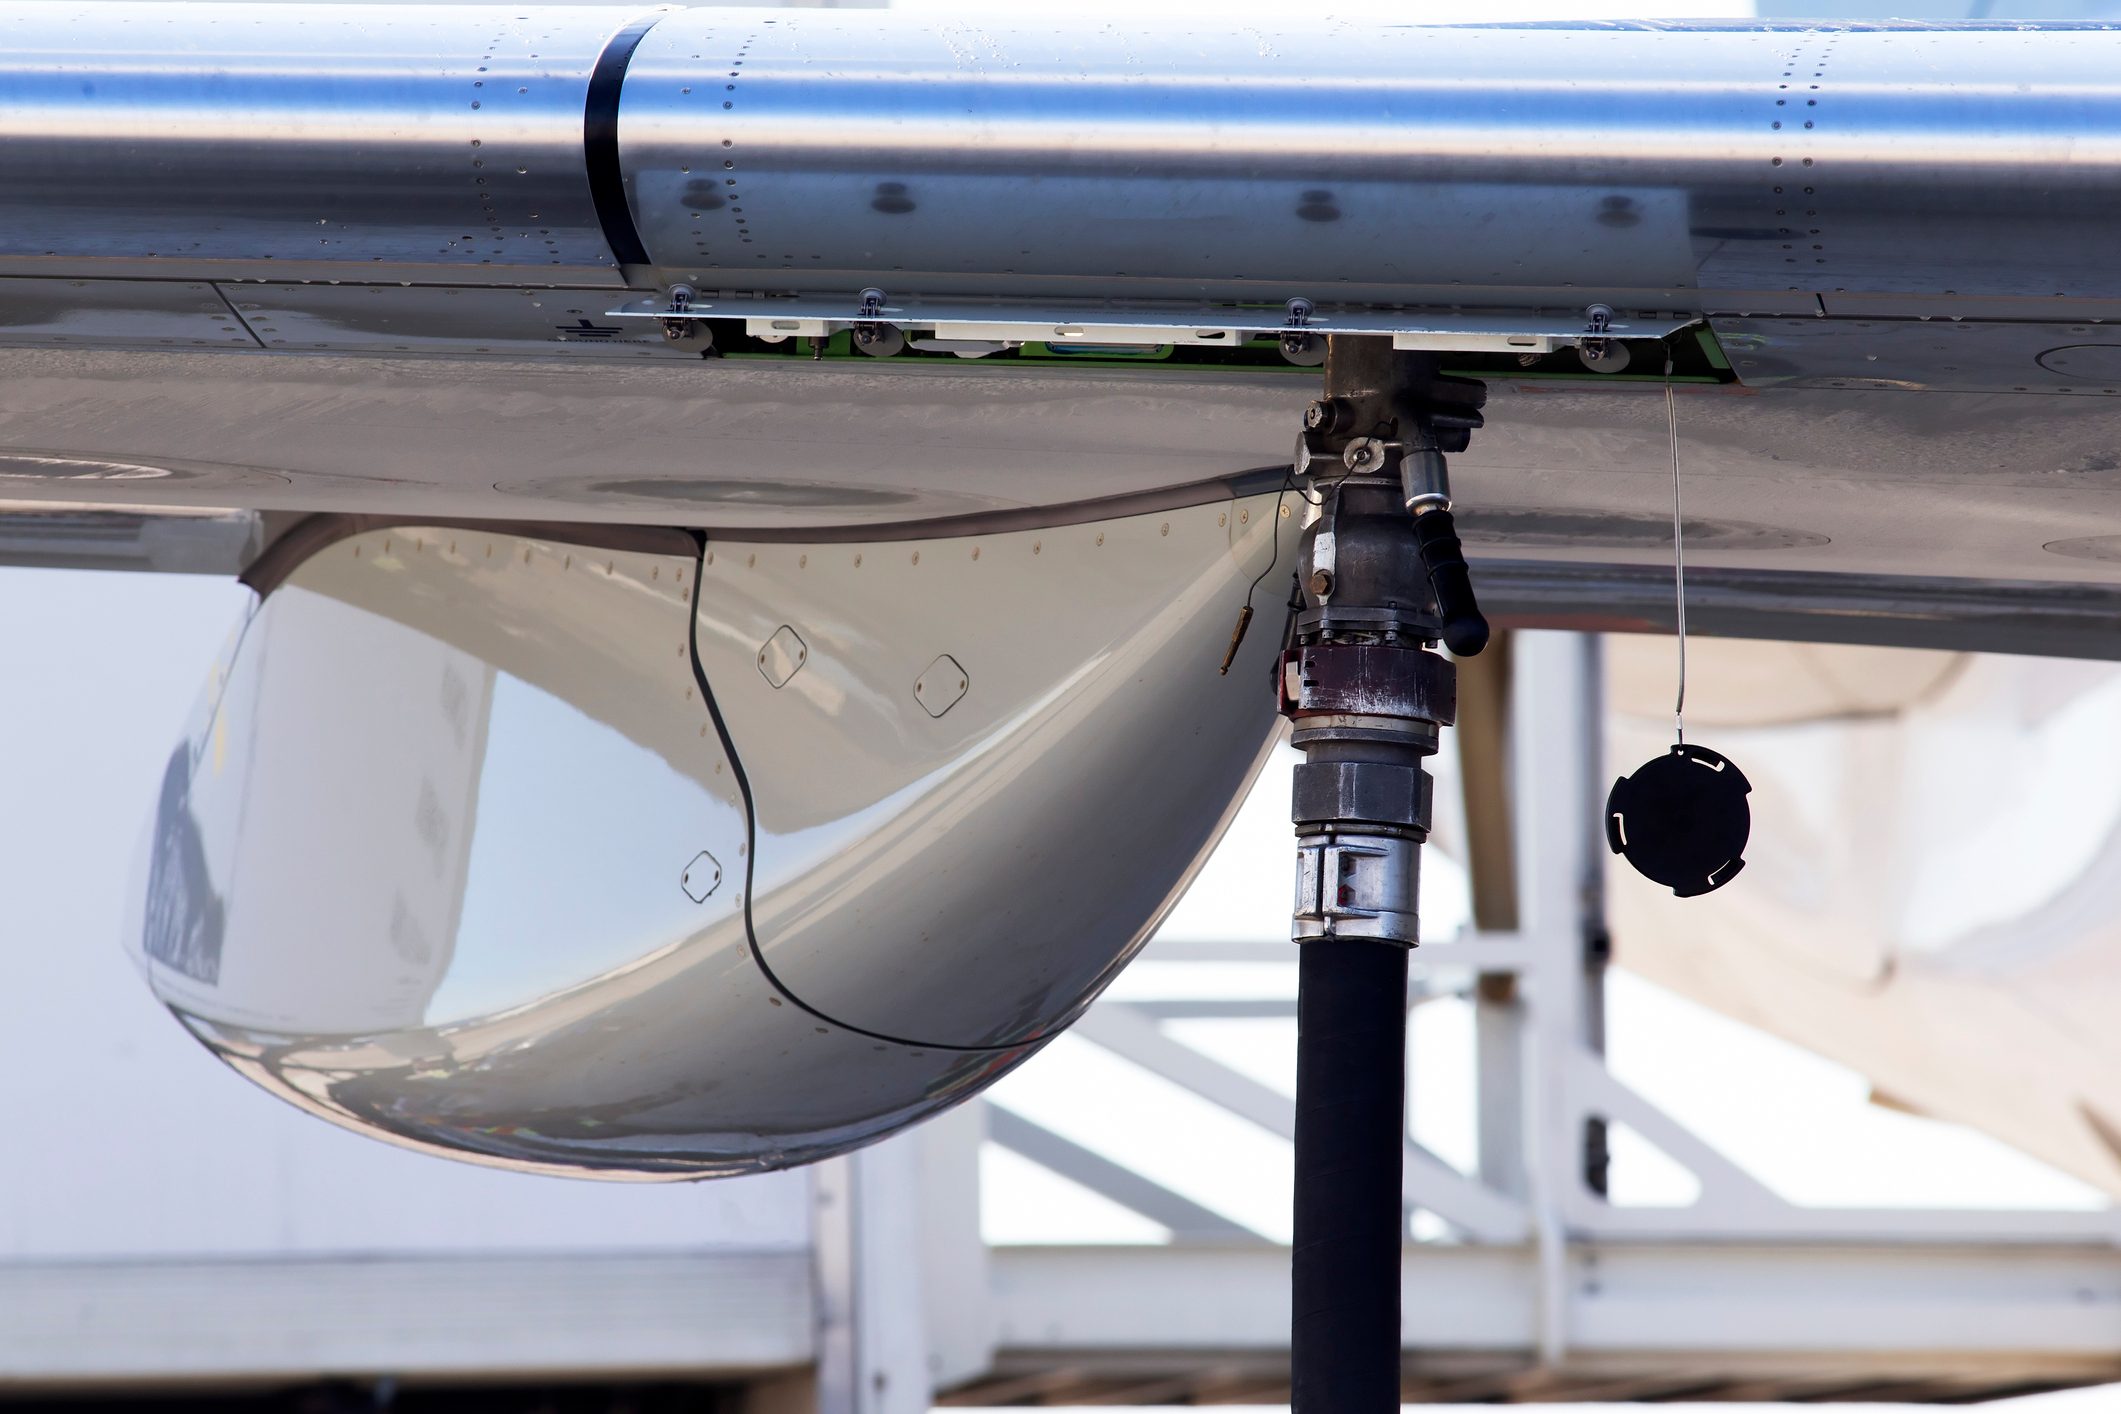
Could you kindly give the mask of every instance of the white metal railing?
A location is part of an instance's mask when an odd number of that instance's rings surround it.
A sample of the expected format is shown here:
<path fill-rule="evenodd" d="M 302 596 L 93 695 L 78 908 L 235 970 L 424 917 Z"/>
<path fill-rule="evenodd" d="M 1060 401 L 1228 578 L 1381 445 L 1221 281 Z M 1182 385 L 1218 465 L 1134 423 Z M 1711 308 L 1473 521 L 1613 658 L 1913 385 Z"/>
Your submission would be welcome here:
<path fill-rule="evenodd" d="M 1790 1202 L 1613 1075 L 1602 1054 L 1601 959 L 1585 955 L 1598 930 L 1602 842 L 1590 836 L 1599 791 L 1597 640 L 1583 636 L 1526 633 L 1516 643 L 1511 762 L 1519 928 L 1508 933 L 1467 932 L 1416 951 L 1409 1009 L 1452 997 L 1473 1008 L 1478 1035 L 1479 1160 L 1455 1165 L 1408 1136 L 1405 1193 L 1410 1222 L 1405 1288 L 1410 1362 L 1462 1362 L 1461 1397 L 1565 1391 L 1606 1398 L 1713 1387 L 1760 1393 L 1894 1388 L 1922 1398 L 2121 1376 L 2121 1227 L 2113 1210 L 2017 1212 L 1804 1207 Z M 960 1230 L 952 1259 L 923 1247 L 924 1277 L 972 1299 L 926 1301 L 927 1338 L 956 1352 L 926 1365 L 937 1388 L 1014 1372 L 992 1397 L 1064 1396 L 1126 1371 L 1162 1371 L 1158 1379 L 1259 1377 L 1286 1353 L 1286 1250 L 1221 1210 L 1013 1107 L 1007 1081 L 989 1102 L 969 1107 L 907 1146 L 899 1180 L 918 1188 L 944 1164 L 975 1167 L 979 1144 L 994 1142 L 1170 1233 L 1166 1245 L 989 1247 L 964 1243 L 962 1206 L 940 1221 Z M 1280 963 L 1286 992 L 1215 998 L 1208 988 L 1123 986 L 1081 1018 L 1072 1035 L 1279 1141 L 1294 1135 L 1291 1095 L 1174 1034 L 1192 1021 L 1294 1018 L 1293 945 L 1274 941 L 1156 941 L 1142 962 L 1161 971 Z M 1628 1207 L 1609 1202 L 1589 1177 L 1588 1145 L 1598 1131 L 1626 1131 L 1692 1175 L 1698 1192 L 1685 1207 Z M 1217 1365 L 1209 1350 L 1253 1361 Z"/>

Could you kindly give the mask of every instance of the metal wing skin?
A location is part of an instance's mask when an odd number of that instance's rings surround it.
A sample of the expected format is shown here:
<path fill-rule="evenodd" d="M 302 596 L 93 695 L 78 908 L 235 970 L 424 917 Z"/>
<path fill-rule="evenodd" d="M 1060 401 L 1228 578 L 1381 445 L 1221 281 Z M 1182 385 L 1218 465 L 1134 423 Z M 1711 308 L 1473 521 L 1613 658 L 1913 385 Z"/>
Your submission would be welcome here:
<path fill-rule="evenodd" d="M 871 14 L 662 9 L 0 3 L 0 555 L 17 562 L 242 571 L 263 597 L 171 767 L 139 884 L 140 962 L 170 1007 L 232 1064 L 297 1103 L 393 1141 L 544 1171 L 668 1178 L 792 1163 L 864 1142 L 974 1091 L 1066 1024 L 1132 954 L 1212 843 L 1271 733 L 1263 625 L 1225 679 L 1213 672 L 1251 584 L 1278 602 L 1294 542 L 1279 491 L 1326 336 L 1383 338 L 1489 383 L 1488 424 L 1455 468 L 1463 531 L 1489 602 L 1515 624 L 1658 627 L 1669 534 L 1663 386 L 1678 385 L 1697 624 L 1713 631 L 2110 656 L 2121 511 L 2121 275 L 2109 253 L 2121 206 L 2121 34 L 2099 26 L 1144 27 L 1048 30 Z"/>
<path fill-rule="evenodd" d="M 871 1140 L 976 1092 L 1063 1029 L 1140 947 L 1219 835 L 1272 740 L 1272 635 L 1254 635 L 1227 677 L 1216 672 L 1245 584 L 1294 558 L 1273 491 L 1017 533 L 815 543 L 695 542 L 680 532 L 564 539 L 420 524 L 362 531 L 315 546 L 265 594 L 170 764 L 139 882 L 137 958 L 160 999 L 233 1067 L 308 1110 L 394 1142 L 529 1170 L 623 1178 L 702 1177 L 805 1162 Z M 1074 595 L 1090 612 L 1049 614 L 1029 633 L 1027 605 Z"/>
<path fill-rule="evenodd" d="M 1313 331 L 1361 330 L 1440 350 L 1491 383 L 1490 426 L 1457 467 L 1469 543 L 1520 610 L 1638 622 L 1625 569 L 1661 558 L 1659 349 L 1641 341 L 1623 372 L 1590 372 L 1575 355 L 1588 305 L 1606 304 L 1623 339 L 1696 326 L 1677 352 L 1705 593 L 1772 581 L 1776 599 L 1908 622 L 1886 581 L 2078 586 L 2102 605 L 2111 503 L 2113 262 L 2120 36 L 2102 26 L 1426 27 L 1311 22 L 1281 30 L 1044 31 L 876 14 L 20 4 L 0 16 L 0 491 L 19 501 L 267 512 L 313 512 L 812 530 L 1010 512 L 1176 486 L 1282 463 L 1317 374 L 1277 353 L 1293 299 Z M 137 525 L 46 525 L 17 556 L 140 561 Z M 854 325 L 888 325 L 892 339 L 859 344 Z"/>

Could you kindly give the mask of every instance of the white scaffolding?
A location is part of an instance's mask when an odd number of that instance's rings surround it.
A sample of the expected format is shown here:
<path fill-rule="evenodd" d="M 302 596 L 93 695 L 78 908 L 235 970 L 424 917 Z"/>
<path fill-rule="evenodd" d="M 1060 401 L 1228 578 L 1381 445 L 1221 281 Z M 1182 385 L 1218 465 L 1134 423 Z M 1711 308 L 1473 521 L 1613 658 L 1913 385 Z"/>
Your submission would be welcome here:
<path fill-rule="evenodd" d="M 1403 1280 L 1408 1391 L 1421 1397 L 1962 1397 L 2121 1377 L 2121 1223 L 2111 1211 L 2029 1213 L 1811 1208 L 1792 1205 L 1614 1076 L 1604 1062 L 1601 714 L 1598 640 L 1564 633 L 1518 633 L 1509 668 L 1508 731 L 1515 926 L 1421 947 L 1409 1004 L 1442 992 L 1469 996 L 1476 1013 L 1479 1162 L 1468 1175 L 1408 1138 L 1406 1207 L 1442 1222 L 1444 1238 L 1408 1245 Z M 922 1150 L 923 1173 L 962 1159 L 969 1128 L 1171 1231 L 1166 1247 L 948 1247 L 959 1266 L 930 1265 L 918 1278 L 953 1290 L 929 1334 L 953 1353 L 932 1368 L 963 1402 L 1275 1398 L 1287 1346 L 1287 1254 L 1210 1210 L 1018 1115 L 990 1106 L 950 1121 L 959 1132 Z M 1289 1097 L 1172 1037 L 1159 1023 L 1182 1016 L 1293 1014 L 1293 998 L 1281 1003 L 1099 1003 L 1075 1034 L 1277 1136 L 1294 1134 Z M 1694 1176 L 1699 1197 L 1680 1208 L 1616 1207 L 1603 1194 L 1606 1135 L 1624 1127 Z M 1289 945 L 1157 943 L 1149 955 L 1168 963 L 1281 960 Z"/>
<path fill-rule="evenodd" d="M 1013 1109 L 976 1102 L 891 1142 L 808 1173 L 660 1191 L 565 1184 L 443 1166 L 345 1136 L 231 1082 L 142 996 L 114 949 L 40 953 L 37 986 L 0 999 L 0 1073 L 50 1078 L 16 1097 L 14 1147 L 0 1168 L 0 1389 L 255 1385 L 325 1378 L 474 1381 L 691 1379 L 744 1387 L 756 1414 L 916 1414 L 932 1404 L 1285 1400 L 1288 1251 L 1207 1203 Z M 1409 1002 L 1462 997 L 1473 1007 L 1478 1157 L 1452 1161 L 1407 1139 L 1406 1387 L 1421 1398 L 1960 1397 L 2121 1378 L 2121 1222 L 2112 1211 L 2015 1213 L 1806 1208 L 1788 1202 L 1610 1073 L 1603 1055 L 1598 643 L 1576 635 L 1522 632 L 1513 640 L 1506 712 L 1462 729 L 1474 754 L 1507 740 L 1506 796 L 1509 908 L 1486 878 L 1482 926 L 1418 950 Z M 1271 1137 L 1293 1132 L 1287 1094 L 1182 1039 L 1191 1018 L 1293 1016 L 1295 998 L 1157 1000 L 1134 987 L 1097 1004 L 1073 1035 Z M 1163 1245 L 988 1245 L 981 1229 L 983 1148 L 1002 1146 L 1169 1232 Z M 1628 1129 L 1694 1176 L 1699 1199 L 1679 1209 L 1618 1206 L 1600 1194 L 1602 1134 Z M 1158 941 L 1145 959 L 1157 965 L 1292 960 L 1289 943 Z M 65 899 L 68 916 L 92 931 L 99 902 Z"/>

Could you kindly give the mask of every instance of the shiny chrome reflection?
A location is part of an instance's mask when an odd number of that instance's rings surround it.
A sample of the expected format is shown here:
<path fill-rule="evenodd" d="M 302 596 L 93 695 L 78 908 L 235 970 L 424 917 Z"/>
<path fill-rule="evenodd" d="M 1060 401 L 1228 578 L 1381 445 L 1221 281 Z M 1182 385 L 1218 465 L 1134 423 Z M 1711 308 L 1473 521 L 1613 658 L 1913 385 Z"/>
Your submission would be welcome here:
<path fill-rule="evenodd" d="M 584 116 L 590 77 L 607 43 L 632 17 L 625 7 L 547 7 L 53 3 L 0 5 L 0 265 L 163 276 L 237 266 L 287 280 L 321 264 L 393 278 L 420 268 L 481 283 L 512 267 L 518 278 L 615 283 L 613 263 L 584 178 Z"/>
<path fill-rule="evenodd" d="M 704 568 L 699 654 L 748 775 L 758 812 L 756 935 L 771 974 L 804 1003 L 848 1025 L 929 1045 L 1003 1046 L 1051 1034 L 1102 988 L 1172 902 L 1256 770 L 1272 726 L 1266 675 L 1279 641 L 1276 624 L 1250 636 L 1230 675 L 1216 672 L 1246 586 L 1293 546 L 1296 495 L 1229 498 L 1147 515 L 989 535 L 879 543 L 711 545 Z M 1271 575 L 1262 608 L 1287 588 Z"/>
<path fill-rule="evenodd" d="M 1057 1031 L 1122 964 L 1193 871 L 1255 769 L 1274 722 L 1263 679 L 1276 635 L 1258 632 L 1227 680 L 1213 671 L 1246 585 L 1294 547 L 1271 493 L 1042 532 L 865 544 L 713 545 L 703 560 L 678 532 L 620 549 L 428 526 L 371 531 L 323 545 L 262 599 L 169 766 L 137 893 L 138 957 L 160 999 L 230 1065 L 305 1109 L 398 1144 L 534 1171 L 625 1177 L 708 1176 L 800 1163 L 866 1142 L 977 1091 Z"/>
<path fill-rule="evenodd" d="M 661 274 L 709 289 L 788 289 L 849 299 L 867 282 L 893 297 L 990 294 L 1015 303 L 1076 295 L 1277 304 L 1286 299 L 1578 308 L 1592 296 L 1632 310 L 1691 308 L 1818 314 L 1817 299 L 1867 295 L 2115 297 L 2121 282 L 2106 248 L 2121 203 L 2109 175 L 2121 148 L 2121 34 L 2106 26 L 1603 23 L 1489 27 L 1359 23 L 1309 13 L 1268 25 L 1158 23 L 1067 26 L 810 12 L 732 19 L 727 11 L 690 9 L 659 22 L 632 57 L 621 114 L 620 153 L 642 241 Z"/>

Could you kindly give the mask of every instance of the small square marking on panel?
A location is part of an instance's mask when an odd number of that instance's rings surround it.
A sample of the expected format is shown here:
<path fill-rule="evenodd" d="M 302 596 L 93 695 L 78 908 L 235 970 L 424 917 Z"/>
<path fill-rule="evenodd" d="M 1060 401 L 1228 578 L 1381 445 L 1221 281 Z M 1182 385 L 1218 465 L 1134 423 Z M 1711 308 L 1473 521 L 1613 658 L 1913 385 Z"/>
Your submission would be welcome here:
<path fill-rule="evenodd" d="M 969 678 L 962 666 L 951 655 L 945 654 L 935 659 L 922 673 L 915 683 L 915 696 L 931 717 L 940 718 L 965 696 L 969 686 Z"/>
<path fill-rule="evenodd" d="M 710 852 L 702 851 L 688 863 L 681 875 L 681 886 L 688 897 L 696 903 L 703 902 L 715 892 L 721 882 L 722 872 L 718 861 Z"/>
<path fill-rule="evenodd" d="M 759 670 L 773 688 L 780 689 L 799 672 L 807 660 L 807 643 L 789 626 L 783 625 L 762 645 L 757 658 Z"/>

